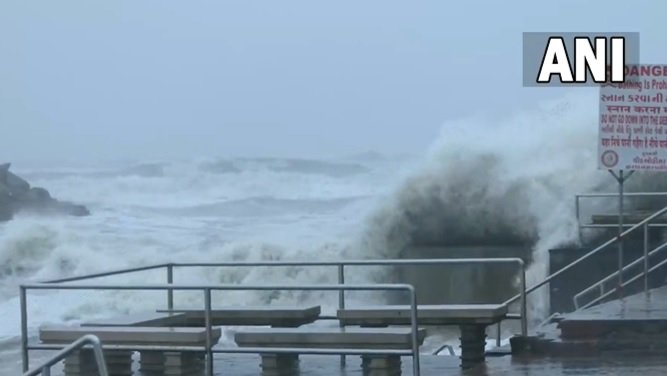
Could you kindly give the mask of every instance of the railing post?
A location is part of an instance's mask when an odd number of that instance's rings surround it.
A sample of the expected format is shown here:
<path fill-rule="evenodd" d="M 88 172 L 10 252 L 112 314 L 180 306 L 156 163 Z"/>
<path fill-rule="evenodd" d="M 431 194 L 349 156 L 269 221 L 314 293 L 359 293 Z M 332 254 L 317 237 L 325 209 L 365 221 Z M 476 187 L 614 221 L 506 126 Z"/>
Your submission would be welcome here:
<path fill-rule="evenodd" d="M 42 376 L 50 376 L 51 374 L 50 370 L 51 372 L 50 366 L 46 366 L 42 368 L 41 372 Z"/>
<path fill-rule="evenodd" d="M 101 342 L 97 336 L 88 335 L 84 337 L 82 344 L 81 342 L 81 346 L 86 342 L 87 342 L 93 345 L 93 350 L 96 361 L 98 367 L 99 375 L 102 376 L 108 376 L 109 373 L 106 361 L 104 355 Z"/>
<path fill-rule="evenodd" d="M 169 311 L 172 311 L 174 307 L 173 306 L 173 289 L 168 289 L 167 294 L 167 306 Z M 173 263 L 172 265 L 171 263 L 167 265 L 167 283 L 169 284 L 173 284 Z"/>
<path fill-rule="evenodd" d="M 211 320 L 211 289 L 209 288 L 204 289 L 205 307 L 205 315 L 206 337 L 206 376 L 213 376 L 213 358 L 212 345 Z"/>
<path fill-rule="evenodd" d="M 501 322 L 500 320 L 497 324 L 497 333 L 496 342 L 496 346 L 499 347 L 501 346 Z"/>
<path fill-rule="evenodd" d="M 342 263 L 338 265 L 338 285 L 344 285 L 345 283 L 344 266 L 346 266 Z M 345 290 L 342 288 L 339 292 L 339 309 L 345 309 Z M 346 366 L 346 356 L 341 354 L 340 358 L 340 362 L 341 368 Z M 344 324 L 339 321 L 339 327 L 344 328 Z"/>
<path fill-rule="evenodd" d="M 523 337 L 527 337 L 528 333 L 527 322 L 527 302 L 526 298 L 527 294 L 526 285 L 526 276 L 525 263 L 521 262 L 521 303 L 520 301 L 521 306 L 521 331 Z"/>
<path fill-rule="evenodd" d="M 20 305 L 21 327 L 21 343 L 22 365 L 23 373 L 28 372 L 29 368 L 28 340 L 28 334 L 27 311 L 27 291 L 24 286 L 20 286 Z"/>
<path fill-rule="evenodd" d="M 624 263 L 624 253 L 623 244 L 624 240 L 622 236 L 623 232 L 624 218 L 624 202 L 623 197 L 624 189 L 624 171 L 621 169 L 619 172 L 618 180 L 619 186 L 619 211 L 618 234 L 618 268 L 619 272 L 618 279 L 618 288 L 619 296 L 622 300 L 623 296 L 623 280 L 622 271 Z"/>
<path fill-rule="evenodd" d="M 580 221 L 580 217 L 579 212 L 580 214 L 580 197 L 577 193 L 577 195 L 575 195 L 575 207 L 576 217 L 578 232 L 578 239 L 581 243 L 582 239 L 582 229 Z"/>
<path fill-rule="evenodd" d="M 648 236 L 648 223 L 645 223 L 643 228 L 644 232 L 644 290 L 646 295 L 648 295 L 649 290 L 648 275 L 649 275 L 648 271 L 649 267 L 648 252 L 649 245 Z"/>
<path fill-rule="evenodd" d="M 413 365 L 413 375 L 420 376 L 420 361 L 418 327 L 418 313 L 417 306 L 418 308 L 416 292 L 413 286 L 410 285 L 408 291 L 410 295 L 411 317 L 411 333 L 412 339 Z"/>

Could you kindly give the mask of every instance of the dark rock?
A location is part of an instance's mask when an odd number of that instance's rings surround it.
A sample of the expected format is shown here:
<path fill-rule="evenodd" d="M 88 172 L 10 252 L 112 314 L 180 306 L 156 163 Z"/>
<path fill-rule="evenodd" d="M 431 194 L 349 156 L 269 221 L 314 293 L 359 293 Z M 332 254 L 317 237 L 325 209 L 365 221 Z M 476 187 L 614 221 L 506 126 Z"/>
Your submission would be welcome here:
<path fill-rule="evenodd" d="M 51 200 L 53 200 L 50 194 L 46 189 L 39 187 L 33 187 L 26 192 L 21 198 L 21 200 L 27 202 L 42 203 L 46 203 Z"/>
<path fill-rule="evenodd" d="M 9 172 L 10 171 L 8 171 L 11 165 L 10 163 L 6 163 L 4 164 L 0 164 L 0 183 L 5 184 L 6 184 L 7 176 Z"/>
<path fill-rule="evenodd" d="M 17 212 L 27 212 L 41 214 L 62 214 L 76 216 L 85 216 L 91 214 L 85 206 L 57 200 L 44 188 L 38 187 L 31 187 L 27 181 L 9 171 L 10 163 L 0 164 L 0 221 L 7 221 L 12 219 Z"/>
<path fill-rule="evenodd" d="M 13 207 L 12 198 L 8 188 L 0 182 L 0 222 L 9 220 L 13 218 L 13 211 L 14 213 Z"/>
<path fill-rule="evenodd" d="M 26 192 L 30 189 L 30 185 L 27 181 L 16 175 L 11 172 L 7 171 L 6 176 L 6 184 L 12 192 L 13 195 L 18 195 Z"/>
<path fill-rule="evenodd" d="M 10 192 L 13 196 L 20 195 L 26 192 L 30 189 L 30 184 L 25 180 L 9 171 L 11 165 L 9 162 L 4 164 L 0 165 L 0 183 L 4 185 Z"/>

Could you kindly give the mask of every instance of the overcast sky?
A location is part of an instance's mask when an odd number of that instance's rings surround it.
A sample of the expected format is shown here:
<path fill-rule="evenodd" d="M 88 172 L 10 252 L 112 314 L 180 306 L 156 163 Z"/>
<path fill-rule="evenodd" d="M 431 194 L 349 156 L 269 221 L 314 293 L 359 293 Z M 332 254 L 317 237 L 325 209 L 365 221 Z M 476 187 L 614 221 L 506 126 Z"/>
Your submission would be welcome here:
<path fill-rule="evenodd" d="M 345 0 L 326 1 L 138 0 L 1 0 L 0 5 L 0 161 L 52 161 L 242 155 L 283 156 L 337 155 L 370 150 L 393 153 L 423 151 L 434 139 L 444 121 L 482 111 L 506 113 L 535 105 L 539 100 L 561 95 L 563 89 L 522 87 L 522 31 L 640 31 L 642 62 L 667 63 L 665 44 L 667 4 L 664 0 L 638 1 L 538 1 L 435 1 Z"/>

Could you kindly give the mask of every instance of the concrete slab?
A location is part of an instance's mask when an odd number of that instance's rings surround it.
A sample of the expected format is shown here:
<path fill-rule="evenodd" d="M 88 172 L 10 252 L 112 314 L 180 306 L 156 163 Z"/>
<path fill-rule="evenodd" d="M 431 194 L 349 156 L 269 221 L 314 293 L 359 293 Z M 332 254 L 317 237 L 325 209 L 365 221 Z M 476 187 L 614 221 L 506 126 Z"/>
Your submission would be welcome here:
<path fill-rule="evenodd" d="M 297 329 L 278 328 L 274 329 L 256 330 L 251 329 L 237 332 L 234 337 L 238 347 L 280 347 L 313 348 L 376 349 L 411 349 L 411 330 L 407 328 L 393 328 L 389 329 L 379 328 L 327 328 Z M 418 338 L 421 346 L 426 335 L 426 329 L 419 329 Z"/>
<path fill-rule="evenodd" d="M 283 307 L 277 306 L 243 306 L 235 307 L 231 306 L 227 307 L 216 308 L 211 311 L 212 324 L 218 326 L 263 326 L 286 327 L 295 327 L 315 322 L 321 314 L 321 306 L 287 306 Z M 203 309 L 197 308 L 180 308 L 169 311 L 161 310 L 157 312 L 172 312 L 185 315 L 185 321 L 182 323 L 187 326 L 203 326 L 205 313 Z"/>
<path fill-rule="evenodd" d="M 471 324 L 490 325 L 506 318 L 508 307 L 502 304 L 469 304 L 467 305 L 419 305 L 418 310 L 418 325 L 435 325 L 439 326 L 452 325 L 464 325 Z M 410 325 L 410 305 L 388 305 L 386 306 L 363 306 L 338 310 L 337 315 L 340 321 L 346 325 L 375 326 L 398 325 Z"/>
<path fill-rule="evenodd" d="M 146 345 L 150 344 L 161 345 L 166 345 L 203 346 L 206 342 L 206 330 L 202 328 L 147 327 L 92 327 L 44 326 L 39 329 L 39 338 L 44 343 L 71 343 L 86 334 L 92 334 L 98 336 L 101 341 L 105 344 L 123 344 Z M 216 343 L 222 334 L 220 328 L 212 328 L 212 334 L 213 342 Z"/>
<path fill-rule="evenodd" d="M 178 323 L 184 322 L 186 314 L 182 313 L 176 313 L 172 314 L 150 311 L 135 314 L 118 316 L 93 320 L 82 323 L 81 326 L 158 326 L 178 326 Z"/>
<path fill-rule="evenodd" d="M 629 336 L 630 334 L 660 336 L 667 340 L 667 287 L 661 287 L 650 291 L 649 295 L 642 293 L 633 295 L 620 300 L 616 300 L 585 309 L 574 313 L 564 314 L 558 325 L 563 339 L 570 339 L 601 338 L 612 335 L 616 338 L 620 335 Z"/>

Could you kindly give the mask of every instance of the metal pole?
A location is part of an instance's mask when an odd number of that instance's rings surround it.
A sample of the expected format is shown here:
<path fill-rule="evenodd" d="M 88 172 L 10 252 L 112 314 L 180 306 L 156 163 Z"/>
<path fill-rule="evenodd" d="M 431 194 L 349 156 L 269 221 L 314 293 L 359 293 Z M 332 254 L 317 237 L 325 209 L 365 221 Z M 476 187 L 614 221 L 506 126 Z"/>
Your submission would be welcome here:
<path fill-rule="evenodd" d="M 525 264 L 521 263 L 521 299 L 520 303 L 521 307 L 521 331 L 523 337 L 527 337 L 528 333 L 527 322 L 527 301 L 526 297 L 527 293 L 526 284 L 526 275 Z"/>
<path fill-rule="evenodd" d="M 213 355 L 212 348 L 211 317 L 211 289 L 209 288 L 204 289 L 205 301 L 205 314 L 206 336 L 206 376 L 213 376 Z"/>
<path fill-rule="evenodd" d="M 618 284 L 619 294 L 620 298 L 623 298 L 623 278 L 622 274 L 623 264 L 623 238 L 622 238 L 624 218 L 623 219 L 624 206 L 623 208 L 624 201 L 623 197 L 624 179 L 624 171 L 620 169 L 619 173 L 619 177 L 618 181 L 619 185 L 619 218 L 618 235 L 619 233 L 618 250 L 619 279 Z"/>
<path fill-rule="evenodd" d="M 28 372 L 29 368 L 28 340 L 28 334 L 27 311 L 27 291 L 24 286 L 20 286 L 20 304 L 21 326 L 21 343 L 22 365 L 23 373 Z"/>
<path fill-rule="evenodd" d="M 343 286 L 345 282 L 344 269 L 344 264 L 338 264 L 338 283 Z M 345 291 L 340 289 L 339 294 L 339 309 L 345 309 Z M 346 356 L 341 354 L 340 359 L 340 363 L 342 369 L 346 366 Z M 339 327 L 344 329 L 345 325 L 339 321 Z"/>
<path fill-rule="evenodd" d="M 576 218 L 578 230 L 578 239 L 581 243 L 582 239 L 582 229 L 579 215 L 580 209 L 580 197 L 579 195 L 575 195 L 575 206 Z"/>
<path fill-rule="evenodd" d="M 500 320 L 497 324 L 497 329 L 496 346 L 499 347 L 500 347 L 501 343 L 501 322 Z"/>
<path fill-rule="evenodd" d="M 167 296 L 167 302 L 168 310 L 171 311 L 173 310 L 173 289 L 168 289 Z M 174 265 L 171 264 L 167 265 L 167 283 L 169 284 L 173 284 L 173 266 Z"/>
<path fill-rule="evenodd" d="M 644 290 L 646 295 L 648 295 L 649 288 L 648 277 L 648 271 L 649 267 L 648 254 L 649 243 L 648 238 L 648 223 L 644 225 L 644 259 Z"/>
<path fill-rule="evenodd" d="M 413 286 L 409 286 L 410 301 L 411 309 L 411 329 L 412 341 L 413 363 L 413 375 L 420 376 L 420 361 L 418 327 L 418 321 L 417 298 L 415 290 Z"/>
<path fill-rule="evenodd" d="M 611 174 L 615 177 L 619 185 L 619 203 L 618 207 L 619 211 L 618 232 L 618 262 L 619 266 L 618 277 L 618 288 L 619 298 L 623 299 L 623 280 L 622 271 L 624 264 L 624 254 L 623 244 L 624 240 L 622 236 L 623 234 L 624 219 L 623 215 L 624 211 L 624 182 L 635 172 L 631 169 L 625 177 L 622 168 L 617 176 L 612 170 L 609 170 Z"/>

